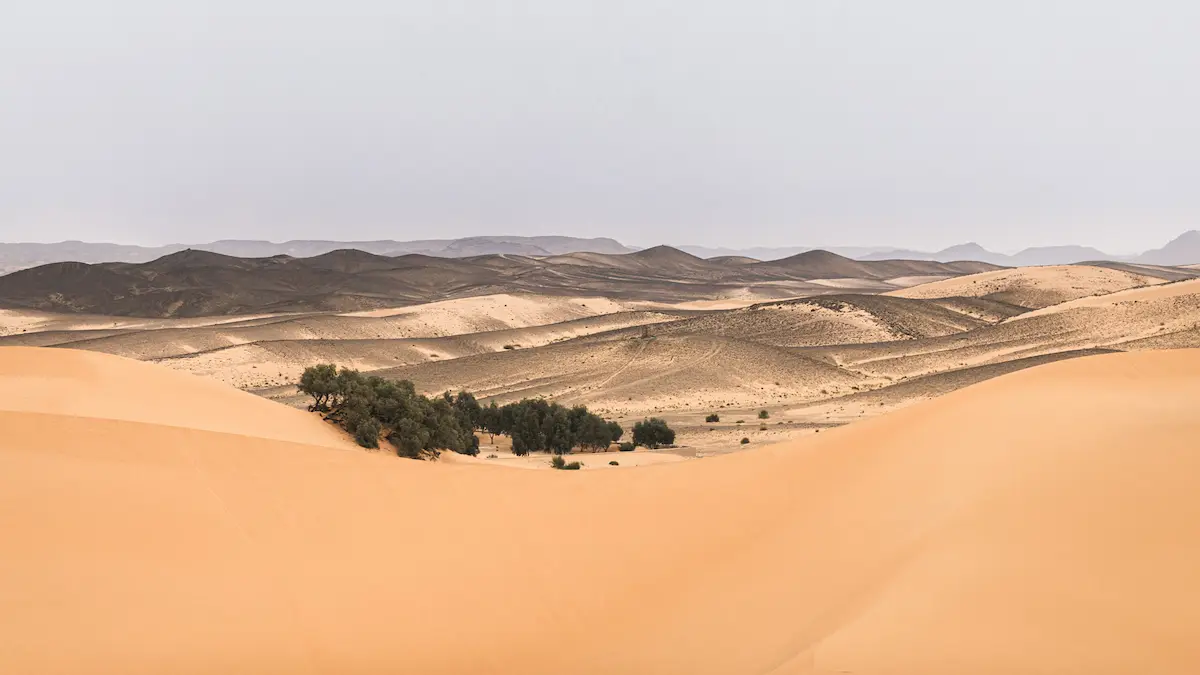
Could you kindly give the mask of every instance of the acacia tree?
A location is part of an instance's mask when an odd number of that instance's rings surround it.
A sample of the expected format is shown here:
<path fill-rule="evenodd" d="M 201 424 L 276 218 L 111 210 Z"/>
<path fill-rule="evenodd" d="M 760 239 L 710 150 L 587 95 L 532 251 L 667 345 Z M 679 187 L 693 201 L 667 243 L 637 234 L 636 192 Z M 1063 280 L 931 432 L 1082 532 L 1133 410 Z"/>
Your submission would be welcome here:
<path fill-rule="evenodd" d="M 332 364 L 321 364 L 305 369 L 302 375 L 298 387 L 299 392 L 314 397 L 314 403 L 308 407 L 310 411 L 329 412 L 331 399 L 335 396 L 338 390 L 338 378 L 337 367 Z"/>

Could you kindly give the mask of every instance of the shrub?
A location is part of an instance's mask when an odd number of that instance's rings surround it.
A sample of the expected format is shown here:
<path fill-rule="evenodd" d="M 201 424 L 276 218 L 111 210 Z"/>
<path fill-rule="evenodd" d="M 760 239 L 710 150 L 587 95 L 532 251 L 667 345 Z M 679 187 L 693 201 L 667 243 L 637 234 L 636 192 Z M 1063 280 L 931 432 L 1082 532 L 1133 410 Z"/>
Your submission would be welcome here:
<path fill-rule="evenodd" d="M 765 431 L 769 428 L 768 427 L 766 423 L 761 423 L 759 427 L 760 432 L 761 431 Z"/>
<path fill-rule="evenodd" d="M 758 416 L 759 419 L 768 419 L 770 416 L 768 411 L 764 409 L 763 409 L 759 411 Z"/>
<path fill-rule="evenodd" d="M 750 443 L 750 439 L 746 437 L 743 437 L 740 442 L 742 444 L 748 444 Z"/>
<path fill-rule="evenodd" d="M 382 431 L 382 426 L 377 420 L 371 417 L 363 417 L 357 423 L 354 430 L 355 441 L 361 446 L 367 448 L 378 448 L 378 444 L 379 436 Z"/>
<path fill-rule="evenodd" d="M 653 449 L 666 445 L 674 444 L 675 433 L 661 418 L 649 418 L 635 424 L 633 430 L 633 441 L 635 445 L 641 445 Z"/>
<path fill-rule="evenodd" d="M 705 419 L 705 423 L 715 423 L 720 422 L 720 418 L 718 414 L 713 413 L 708 415 Z"/>
<path fill-rule="evenodd" d="M 551 460 L 551 467 L 557 470 L 579 470 L 581 466 L 580 462 L 576 461 L 567 463 L 562 456 L 555 454 Z"/>
<path fill-rule="evenodd" d="M 619 445 L 619 452 L 631 452 L 635 450 L 636 446 L 633 442 L 624 442 Z"/>
<path fill-rule="evenodd" d="M 505 350 L 515 350 L 516 346 L 511 344 L 507 344 L 503 346 L 504 351 Z"/>

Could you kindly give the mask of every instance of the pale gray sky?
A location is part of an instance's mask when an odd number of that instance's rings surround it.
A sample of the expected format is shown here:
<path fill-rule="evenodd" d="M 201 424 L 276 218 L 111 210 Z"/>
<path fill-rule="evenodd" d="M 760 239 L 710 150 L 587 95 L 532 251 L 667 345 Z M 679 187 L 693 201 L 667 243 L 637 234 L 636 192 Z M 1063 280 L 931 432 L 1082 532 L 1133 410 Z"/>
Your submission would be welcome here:
<path fill-rule="evenodd" d="M 728 0 L 410 0 L 315 2 L 304 0 L 10 0 L 0 3 L 0 241 L 73 238 L 149 244 L 229 238 L 407 239 L 492 234 L 608 235 L 633 244 L 779 245 L 888 244 L 933 248 L 973 239 L 997 249 L 1079 242 L 1118 252 L 1146 249 L 1200 223 L 1200 3 L 1183 0 Z"/>

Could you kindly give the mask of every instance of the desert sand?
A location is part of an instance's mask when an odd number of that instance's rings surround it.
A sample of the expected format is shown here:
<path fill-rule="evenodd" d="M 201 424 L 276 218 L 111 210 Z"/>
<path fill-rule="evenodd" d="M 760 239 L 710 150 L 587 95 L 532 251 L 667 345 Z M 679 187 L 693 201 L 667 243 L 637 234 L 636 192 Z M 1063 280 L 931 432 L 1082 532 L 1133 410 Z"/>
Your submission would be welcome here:
<path fill-rule="evenodd" d="M 0 560 L 0 672 L 28 674 L 253 673 L 851 673 L 873 675 L 960 675 L 964 673 L 1189 674 L 1200 671 L 1200 453 L 1200 352 L 1184 350 L 1091 356 L 1029 368 L 876 418 L 800 440 L 725 456 L 609 471 L 551 472 L 411 461 L 345 447 L 318 418 L 198 378 L 107 355 L 61 350 L 1 348 L 0 508 L 6 549 Z"/>
<path fill-rule="evenodd" d="M 977 297 L 989 296 L 993 299 L 1036 309 L 1095 294 L 1103 294 L 1163 282 L 1161 278 L 1118 269 L 1092 265 L 1057 265 L 1052 266 L 1005 269 L 959 277 L 917 285 L 887 293 L 894 296 L 910 298 Z"/>

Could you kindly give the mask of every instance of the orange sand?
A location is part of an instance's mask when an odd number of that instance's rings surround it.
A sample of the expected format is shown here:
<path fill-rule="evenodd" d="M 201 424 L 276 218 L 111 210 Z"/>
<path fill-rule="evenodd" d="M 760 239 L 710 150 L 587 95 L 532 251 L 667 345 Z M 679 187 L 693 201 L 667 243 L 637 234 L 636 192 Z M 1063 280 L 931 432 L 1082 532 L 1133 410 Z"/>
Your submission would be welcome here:
<path fill-rule="evenodd" d="M 0 348 L 0 672 L 21 674 L 546 673 L 977 675 L 1008 673 L 1192 675 L 1200 665 L 1200 351 L 1108 355 L 1055 363 L 998 378 L 895 413 L 799 441 L 720 457 L 663 465 L 591 472 L 516 471 L 479 464 L 423 464 L 349 448 L 316 418 L 202 380 L 110 356 L 62 350 Z"/>

